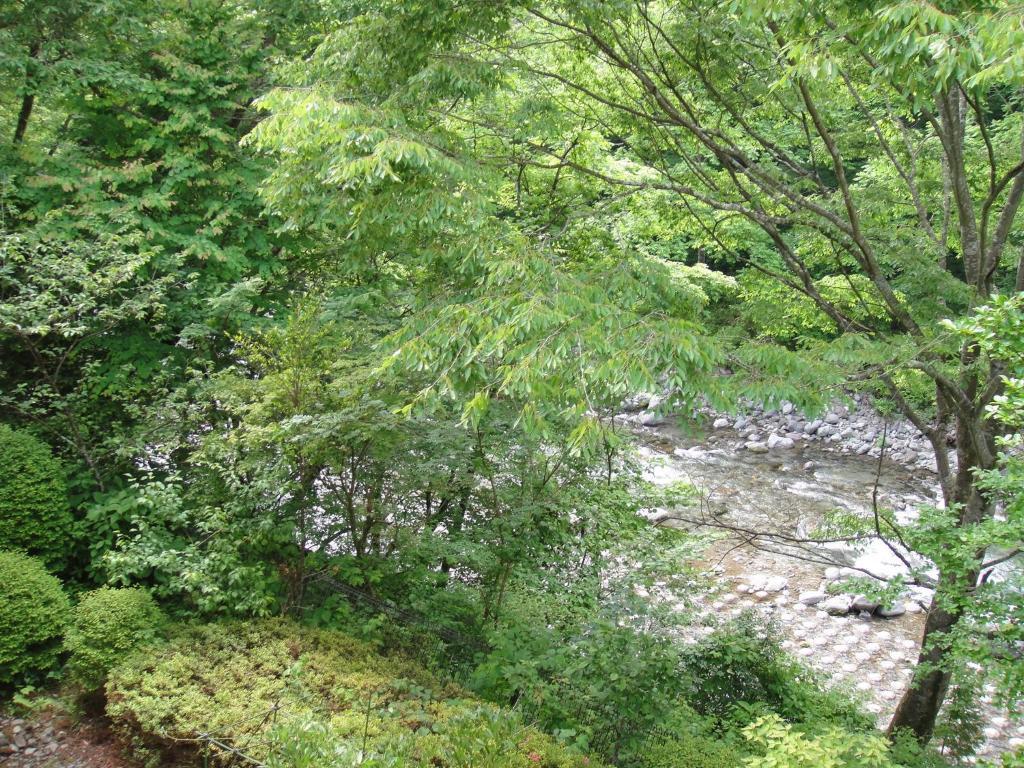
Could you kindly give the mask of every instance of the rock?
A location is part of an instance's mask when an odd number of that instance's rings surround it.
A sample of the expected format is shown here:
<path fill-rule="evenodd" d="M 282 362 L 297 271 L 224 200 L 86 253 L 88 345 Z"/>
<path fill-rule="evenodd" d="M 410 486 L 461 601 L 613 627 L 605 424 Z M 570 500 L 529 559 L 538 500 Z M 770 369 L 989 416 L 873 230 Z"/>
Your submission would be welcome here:
<path fill-rule="evenodd" d="M 806 434 L 810 435 L 815 434 L 822 425 L 823 422 L 820 420 L 815 420 L 805 425 L 803 432 Z"/>
<path fill-rule="evenodd" d="M 769 592 L 779 592 L 786 588 L 789 580 L 782 576 L 775 575 L 767 578 L 764 585 L 764 589 Z"/>
<path fill-rule="evenodd" d="M 17 747 L 22 749 L 27 746 L 27 742 L 24 733 L 20 731 L 13 734 L 13 744 Z"/>
<path fill-rule="evenodd" d="M 793 440 L 787 437 L 781 437 L 775 434 L 771 434 L 767 440 L 767 447 L 770 449 L 780 448 L 781 449 L 788 449 L 794 446 Z"/>
<path fill-rule="evenodd" d="M 917 602 L 910 602 L 905 604 L 905 610 L 907 613 L 914 614 L 921 613 L 923 609 Z"/>
<path fill-rule="evenodd" d="M 862 595 L 856 595 L 851 604 L 852 609 L 859 612 L 873 613 L 879 606 L 877 602 L 873 601 Z"/>
<path fill-rule="evenodd" d="M 728 427 L 730 423 L 728 419 L 724 418 L 717 418 L 713 423 L 713 429 L 722 429 Z"/>
<path fill-rule="evenodd" d="M 749 424 L 749 420 L 744 417 L 740 417 L 734 422 L 733 428 L 738 431 L 744 429 Z"/>
<path fill-rule="evenodd" d="M 756 441 L 749 441 L 744 444 L 744 446 L 747 450 L 754 453 L 764 453 L 768 451 L 768 446 L 764 442 Z"/>
<path fill-rule="evenodd" d="M 839 424 L 841 419 L 839 415 L 833 412 L 830 412 L 825 415 L 824 420 L 826 424 L 830 425 L 834 425 Z"/>
<path fill-rule="evenodd" d="M 863 620 L 869 620 L 872 616 L 872 612 L 865 610 L 863 610 L 858 613 L 858 617 Z"/>
<path fill-rule="evenodd" d="M 643 413 L 640 418 L 640 423 L 644 426 L 657 426 L 664 423 L 664 416 L 656 412 L 649 411 Z"/>
<path fill-rule="evenodd" d="M 902 461 L 906 463 L 912 463 L 918 460 L 918 454 L 913 450 L 908 449 L 903 453 Z"/>
<path fill-rule="evenodd" d="M 799 602 L 805 605 L 810 606 L 816 605 L 821 602 L 827 599 L 827 593 L 820 591 L 806 591 L 800 593 L 798 598 Z"/>
<path fill-rule="evenodd" d="M 855 452 L 858 455 L 862 455 L 867 454 L 871 447 L 869 443 L 861 443 L 856 447 Z"/>
<path fill-rule="evenodd" d="M 806 471 L 812 471 L 817 465 L 814 461 L 808 461 L 803 464 L 803 469 Z"/>
<path fill-rule="evenodd" d="M 892 618 L 900 616 L 907 612 L 906 606 L 902 602 L 898 602 L 890 606 L 882 606 L 877 610 L 878 615 L 884 618 Z"/>
<path fill-rule="evenodd" d="M 841 616 L 850 613 L 851 601 L 848 595 L 837 595 L 827 599 L 818 605 L 819 609 L 824 611 L 831 616 Z"/>
<path fill-rule="evenodd" d="M 628 398 L 623 402 L 622 407 L 625 411 L 630 412 L 640 411 L 648 408 L 652 395 L 648 393 L 639 393 Z"/>
<path fill-rule="evenodd" d="M 794 409 L 793 404 L 785 400 L 782 405 L 781 411 L 784 415 L 788 415 L 792 413 Z"/>
<path fill-rule="evenodd" d="M 820 437 L 830 437 L 836 433 L 836 428 L 829 424 L 822 424 L 817 430 L 816 434 Z"/>

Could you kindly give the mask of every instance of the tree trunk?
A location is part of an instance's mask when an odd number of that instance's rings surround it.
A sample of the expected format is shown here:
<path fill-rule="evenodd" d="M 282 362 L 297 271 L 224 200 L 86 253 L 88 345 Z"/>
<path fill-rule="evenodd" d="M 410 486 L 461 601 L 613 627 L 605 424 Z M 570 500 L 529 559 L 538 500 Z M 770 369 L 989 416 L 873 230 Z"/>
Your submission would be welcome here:
<path fill-rule="evenodd" d="M 13 139 L 13 143 L 17 144 L 23 141 L 34 105 L 35 94 L 32 82 L 35 67 L 34 63 L 39 54 L 42 45 L 34 41 L 29 50 L 29 57 L 31 64 L 27 67 L 25 90 L 17 120 Z"/>
<path fill-rule="evenodd" d="M 927 617 L 922 638 L 922 647 L 917 663 L 922 672 L 916 676 L 900 701 L 886 732 L 891 738 L 898 730 L 909 729 L 920 743 L 927 743 L 932 736 L 937 718 L 948 688 L 951 676 L 950 671 L 942 666 L 946 650 L 943 639 L 955 626 L 960 617 L 943 610 L 937 589 L 936 598 Z"/>
<path fill-rule="evenodd" d="M 900 701 L 886 732 L 892 737 L 899 729 L 909 729 L 921 744 L 927 743 L 931 737 L 950 682 L 951 669 L 946 638 L 962 617 L 961 609 L 946 610 L 957 603 L 956 594 L 973 588 L 977 581 L 984 552 L 979 552 L 975 563 L 961 572 L 941 573 L 931 608 L 926 619 L 917 666 L 920 671 Z M 958 526 L 977 525 L 991 513 L 991 507 L 976 485 L 976 471 L 991 469 L 993 435 L 985 426 L 983 415 L 978 414 L 970 418 L 960 415 L 957 419 L 957 452 L 958 464 L 954 484 L 943 478 L 944 487 L 952 486 L 952 493 L 947 495 L 946 501 L 959 507 Z"/>

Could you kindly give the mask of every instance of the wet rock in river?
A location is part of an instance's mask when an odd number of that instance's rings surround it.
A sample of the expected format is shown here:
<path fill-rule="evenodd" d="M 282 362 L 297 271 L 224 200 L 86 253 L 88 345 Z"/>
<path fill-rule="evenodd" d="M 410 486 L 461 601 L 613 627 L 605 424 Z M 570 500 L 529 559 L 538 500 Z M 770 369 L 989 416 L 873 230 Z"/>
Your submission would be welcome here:
<path fill-rule="evenodd" d="M 780 448 L 778 449 L 788 449 L 794 446 L 793 440 L 787 437 L 782 437 L 772 433 L 767 440 L 767 447 L 770 449 Z"/>

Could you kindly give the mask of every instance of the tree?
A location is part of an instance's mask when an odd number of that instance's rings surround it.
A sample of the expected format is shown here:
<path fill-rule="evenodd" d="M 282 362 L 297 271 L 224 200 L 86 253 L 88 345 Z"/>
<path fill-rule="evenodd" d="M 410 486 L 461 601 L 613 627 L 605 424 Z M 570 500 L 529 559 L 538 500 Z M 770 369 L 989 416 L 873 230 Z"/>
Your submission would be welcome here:
<path fill-rule="evenodd" d="M 480 282 L 492 290 L 469 300 L 447 284 L 446 301 L 397 339 L 418 366 L 444 372 L 443 387 L 467 387 L 491 396 L 531 397 L 530 411 L 546 400 L 599 407 L 647 373 L 676 368 L 669 381 L 685 393 L 744 389 L 777 399 L 804 390 L 808 375 L 821 384 L 877 385 L 932 444 L 953 534 L 984 530 L 993 513 L 992 496 L 976 479 L 996 466 L 995 428 L 986 409 L 1003 388 L 1002 362 L 983 356 L 976 341 L 954 337 L 938 321 L 966 315 L 1000 291 L 1024 289 L 1015 223 L 1024 189 L 1020 8 L 1011 3 L 745 3 L 683 2 L 416 4 L 395 1 L 368 10 L 327 38 L 308 68 L 304 91 L 277 92 L 263 102 L 274 113 L 255 136 L 261 147 L 278 151 L 283 163 L 269 180 L 269 202 L 297 224 L 328 221 L 369 252 L 401 254 L 410 233 L 420 247 L 445 242 L 446 275 L 482 274 Z M 661 207 L 689 253 L 711 253 L 779 286 L 786 301 L 799 301 L 832 332 L 793 347 L 738 341 L 733 333 L 705 343 L 656 335 L 668 326 L 648 323 L 636 285 L 664 286 L 663 261 L 608 248 L 633 198 Z M 926 625 L 918 672 L 890 724 L 927 742 L 950 681 L 949 643 L 981 574 L 991 566 L 981 545 L 973 556 L 944 567 Z M 477 237 L 505 229 L 453 220 L 449 213 L 471 194 L 477 208 L 530 235 L 532 247 L 515 250 L 519 271 L 502 266 L 509 239 Z M 622 341 L 644 362 L 622 374 L 597 362 L 615 358 Z M 630 292 L 587 293 L 628 268 Z M 496 384 L 475 375 L 480 359 L 506 361 Z M 914 375 L 930 380 L 935 396 L 923 404 L 906 386 Z M 744 373 L 731 383 L 707 376 L 717 361 Z M 550 316 L 528 302 L 533 288 L 552 298 Z M 603 336 L 577 327 L 581 319 L 603 314 Z M 582 375 L 566 375 L 565 355 L 583 360 Z M 465 345 L 438 345 L 456 331 L 469 339 Z M 631 335 L 636 318 L 655 346 Z M 555 392 L 536 385 L 540 376 L 552 376 Z M 603 380 L 605 398 L 588 399 Z M 477 249 L 462 245 L 471 232 Z"/>

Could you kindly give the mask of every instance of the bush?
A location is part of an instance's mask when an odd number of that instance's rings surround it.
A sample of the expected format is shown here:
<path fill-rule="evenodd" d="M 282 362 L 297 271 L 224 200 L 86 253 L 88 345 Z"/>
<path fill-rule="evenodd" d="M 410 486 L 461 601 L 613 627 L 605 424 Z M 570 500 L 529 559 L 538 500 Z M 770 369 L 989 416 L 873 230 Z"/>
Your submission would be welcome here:
<path fill-rule="evenodd" d="M 827 691 L 818 675 L 783 652 L 774 626 L 753 614 L 747 612 L 686 651 L 683 664 L 688 685 L 687 702 L 700 714 L 721 721 L 730 720 L 741 726 L 766 712 L 775 713 L 790 721 L 799 722 L 820 721 L 840 724 L 853 729 L 872 728 L 872 720 L 857 709 L 854 702 L 839 693 Z"/>
<path fill-rule="evenodd" d="M 69 613 L 69 602 L 62 589 L 60 581 L 47 572 L 41 561 L 18 552 L 0 552 L 0 687 L 10 687 L 42 676 L 57 665 L 61 648 L 61 637 L 67 622 Z"/>
<path fill-rule="evenodd" d="M 164 616 L 147 591 L 139 588 L 102 588 L 85 594 L 74 610 L 65 640 L 65 648 L 71 654 L 66 668 L 73 679 L 86 690 L 93 690 L 102 686 L 111 667 L 139 645 L 154 639 L 163 621 Z"/>
<path fill-rule="evenodd" d="M 27 433 L 14 430 L 5 425 L 0 425 L 0 539 L 7 548 L 21 550 L 41 558 L 50 566 L 62 566 L 69 548 L 71 521 L 67 500 L 63 469 L 46 444 Z"/>
<path fill-rule="evenodd" d="M 216 624 L 177 628 L 167 643 L 139 651 L 110 670 L 107 686 L 107 711 L 117 731 L 139 750 L 166 761 L 184 743 L 175 740 L 192 738 L 201 733 L 216 733 L 227 742 L 246 743 L 246 752 L 275 764 L 301 764 L 299 756 L 305 755 L 311 765 L 325 764 L 315 756 L 359 751 L 373 757 L 365 765 L 429 765 L 442 755 L 446 766 L 492 765 L 519 768 L 577 768 L 588 763 L 521 722 L 516 715 L 473 699 L 459 687 L 441 681 L 404 657 L 379 655 L 370 646 L 341 633 L 298 626 L 280 619 L 256 622 Z"/>
<path fill-rule="evenodd" d="M 688 708 L 684 707 L 673 714 L 659 730 L 660 738 L 649 742 L 642 754 L 640 765 L 644 768 L 735 768 L 744 764 L 746 754 L 721 735 L 713 732 L 712 725 Z M 672 731 L 668 736 L 665 731 Z"/>

